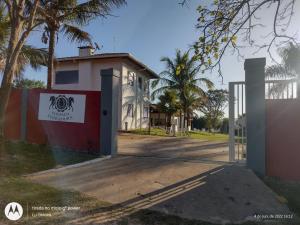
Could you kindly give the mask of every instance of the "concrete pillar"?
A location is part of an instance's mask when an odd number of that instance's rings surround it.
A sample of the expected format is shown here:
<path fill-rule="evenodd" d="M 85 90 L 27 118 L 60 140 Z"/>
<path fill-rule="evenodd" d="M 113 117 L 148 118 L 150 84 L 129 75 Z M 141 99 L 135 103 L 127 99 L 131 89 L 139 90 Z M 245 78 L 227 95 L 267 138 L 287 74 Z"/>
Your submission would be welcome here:
<path fill-rule="evenodd" d="M 266 129 L 265 114 L 266 110 L 265 101 L 265 72 L 266 58 L 254 58 L 252 59 L 246 59 L 244 64 L 245 74 L 246 103 L 246 124 L 247 146 L 247 166 L 255 172 L 260 175 L 265 175 L 266 167 L 265 162 L 266 158 L 265 153 L 266 152 L 265 145 L 265 135 Z"/>
<path fill-rule="evenodd" d="M 115 155 L 117 152 L 117 138 L 118 122 L 119 84 L 119 79 L 120 75 L 118 71 L 111 69 L 101 70 L 101 102 L 100 135 L 100 154 L 105 155 Z"/>

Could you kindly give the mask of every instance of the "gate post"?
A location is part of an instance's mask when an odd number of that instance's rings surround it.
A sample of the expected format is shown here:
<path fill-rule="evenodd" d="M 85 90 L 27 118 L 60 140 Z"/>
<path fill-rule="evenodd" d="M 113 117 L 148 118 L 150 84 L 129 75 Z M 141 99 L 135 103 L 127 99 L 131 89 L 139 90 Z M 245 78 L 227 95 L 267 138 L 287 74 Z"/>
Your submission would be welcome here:
<path fill-rule="evenodd" d="M 299 101 L 300 99 L 300 75 L 298 75 L 297 80 L 297 95 L 296 97 Z"/>
<path fill-rule="evenodd" d="M 115 155 L 117 152 L 117 140 L 118 118 L 118 114 L 119 92 L 119 79 L 120 75 L 119 72 L 113 69 L 105 69 L 101 71 L 101 102 L 100 125 L 100 154 L 105 155 Z"/>
<path fill-rule="evenodd" d="M 235 109 L 234 88 L 234 83 L 230 82 L 229 85 L 229 161 L 231 162 L 235 161 L 235 130 L 234 126 L 235 120 L 235 112 L 234 107 Z"/>
<path fill-rule="evenodd" d="M 247 166 L 255 172 L 261 175 L 265 175 L 266 168 L 265 162 L 266 158 L 265 153 L 265 133 L 266 129 L 265 120 L 265 114 L 266 110 L 265 101 L 265 72 L 266 58 L 254 58 L 252 59 L 246 59 L 244 64 L 245 74 L 246 105 L 246 124 L 247 146 Z"/>

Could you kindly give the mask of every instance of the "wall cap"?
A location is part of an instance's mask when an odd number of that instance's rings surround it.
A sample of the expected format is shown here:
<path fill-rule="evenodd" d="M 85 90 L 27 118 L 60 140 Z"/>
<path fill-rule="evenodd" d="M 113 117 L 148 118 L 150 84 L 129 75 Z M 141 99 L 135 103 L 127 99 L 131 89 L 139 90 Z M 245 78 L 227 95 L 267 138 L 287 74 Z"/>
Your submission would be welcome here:
<path fill-rule="evenodd" d="M 266 58 L 264 57 L 260 58 L 250 58 L 245 60 L 244 65 L 244 69 L 247 70 L 252 69 L 250 70 L 255 69 L 257 69 L 254 67 L 265 67 L 266 63 Z"/>

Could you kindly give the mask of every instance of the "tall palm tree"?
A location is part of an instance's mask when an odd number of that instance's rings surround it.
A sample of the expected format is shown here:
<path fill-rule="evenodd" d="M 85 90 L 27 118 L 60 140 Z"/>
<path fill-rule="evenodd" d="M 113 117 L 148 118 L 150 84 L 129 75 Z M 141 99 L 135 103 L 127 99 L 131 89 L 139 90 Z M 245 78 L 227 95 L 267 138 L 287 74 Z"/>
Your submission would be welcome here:
<path fill-rule="evenodd" d="M 42 49 L 34 48 L 33 46 L 29 45 L 24 45 L 21 50 L 19 57 L 18 56 L 16 70 L 14 75 L 14 79 L 15 79 L 21 76 L 26 66 L 30 66 L 34 69 L 39 69 L 41 65 L 42 66 L 45 66 L 47 61 L 48 53 L 46 50 Z M 7 50 L 9 34 L 11 29 L 11 25 L 9 19 L 9 18 L 4 12 L 4 8 L 0 6 L 0 72 L 3 72 L 3 70 L 5 66 L 5 60 L 7 56 L 7 54 L 8 48 Z"/>
<path fill-rule="evenodd" d="M 166 90 L 174 90 L 178 95 L 182 110 L 186 119 L 189 113 L 189 101 L 192 95 L 194 97 L 199 97 L 204 96 L 205 92 L 203 86 L 210 89 L 213 87 L 213 83 L 208 79 L 200 76 L 200 65 L 198 64 L 198 60 L 195 56 L 191 57 L 189 56 L 189 52 L 182 53 L 180 50 L 176 50 L 176 55 L 174 59 L 171 59 L 167 57 L 164 57 L 160 60 L 166 64 L 166 70 L 160 73 L 160 78 L 152 82 L 152 87 L 154 90 L 152 93 L 152 100 L 156 96 L 162 93 Z"/>
<path fill-rule="evenodd" d="M 108 16 L 113 6 L 118 7 L 126 3 L 125 0 L 90 0 L 79 3 L 75 0 L 45 0 L 41 2 L 41 7 L 40 12 L 41 16 L 45 19 L 45 26 L 42 38 L 43 42 L 48 44 L 48 49 L 49 55 L 48 60 L 47 83 L 47 88 L 50 89 L 51 85 L 54 63 L 54 54 L 56 41 L 59 33 L 63 33 L 69 41 L 80 43 L 86 43 L 92 45 L 91 37 L 87 32 L 83 31 L 80 27 L 86 25 L 93 19 L 100 17 L 104 17 Z"/>

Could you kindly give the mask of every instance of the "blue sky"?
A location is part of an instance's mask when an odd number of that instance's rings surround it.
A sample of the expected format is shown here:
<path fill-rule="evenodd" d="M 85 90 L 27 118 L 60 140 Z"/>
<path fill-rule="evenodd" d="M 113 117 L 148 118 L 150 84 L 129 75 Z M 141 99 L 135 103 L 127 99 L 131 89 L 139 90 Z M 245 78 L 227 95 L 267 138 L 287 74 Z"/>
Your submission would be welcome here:
<path fill-rule="evenodd" d="M 92 35 L 94 41 L 104 46 L 100 52 L 128 52 L 132 54 L 141 61 L 158 73 L 164 69 L 164 65 L 159 61 L 162 56 L 174 57 L 175 49 L 187 50 L 192 43 L 196 40 L 199 34 L 195 28 L 197 16 L 196 9 L 199 3 L 204 1 L 196 0 L 190 0 L 188 6 L 182 7 L 178 4 L 179 0 L 128 0 L 127 5 L 113 11 L 114 16 L 106 19 L 97 19 L 83 29 L 87 31 Z M 232 55 L 228 52 L 225 56 L 223 62 L 223 74 L 224 80 L 222 85 L 221 79 L 216 72 L 211 73 L 205 73 L 204 76 L 211 78 L 215 83 L 218 88 L 227 88 L 229 81 L 233 81 L 244 80 L 243 60 L 238 60 L 236 55 Z M 77 44 L 73 44 L 64 39 L 60 34 L 56 50 L 56 57 L 73 56 L 78 54 Z M 46 80 L 46 68 L 36 72 L 28 68 L 25 73 L 25 77 L 35 79 Z M 37 47 L 47 47 L 40 42 L 40 32 L 35 32 L 31 36 L 28 42 Z M 253 54 L 254 49 L 247 48 L 241 51 L 247 57 L 263 57 L 268 55 L 264 52 L 254 55 Z M 261 12 L 263 20 L 271 25 L 271 17 L 272 13 L 267 13 Z M 299 0 L 296 6 L 296 16 L 293 21 L 299 21 Z M 299 29 L 299 25 L 295 23 L 290 26 L 293 32 Z M 258 32 L 254 34 L 257 39 L 264 39 L 264 36 Z"/>

